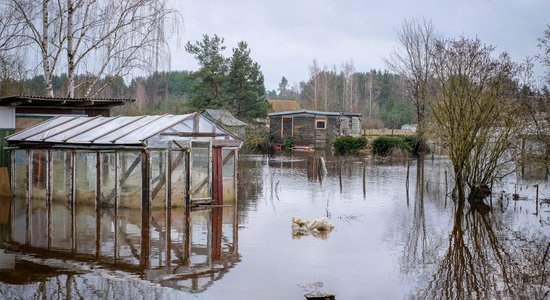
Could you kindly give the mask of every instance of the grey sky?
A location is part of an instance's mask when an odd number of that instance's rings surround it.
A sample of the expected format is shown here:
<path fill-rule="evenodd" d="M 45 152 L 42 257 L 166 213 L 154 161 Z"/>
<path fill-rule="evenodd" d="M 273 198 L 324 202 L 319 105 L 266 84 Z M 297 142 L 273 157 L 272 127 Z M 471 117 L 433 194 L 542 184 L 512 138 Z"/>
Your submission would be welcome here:
<path fill-rule="evenodd" d="M 406 17 L 430 18 L 436 29 L 446 37 L 479 37 L 484 43 L 496 46 L 498 51 L 507 51 L 516 62 L 538 53 L 537 40 L 550 22 L 550 0 L 431 0 L 417 1 L 409 0 L 383 1 L 280 0 L 276 1 L 248 0 L 183 0 L 175 5 L 182 12 L 184 19 L 184 28 L 180 36 L 181 41 L 179 47 L 172 47 L 172 70 L 197 70 L 197 65 L 193 57 L 185 52 L 183 45 L 188 41 L 200 40 L 203 34 L 217 34 L 224 38 L 228 57 L 231 48 L 236 46 L 237 42 L 243 40 L 249 44 L 252 58 L 261 65 L 267 89 L 275 89 L 283 75 L 293 84 L 308 78 L 308 70 L 314 58 L 322 66 L 339 66 L 344 62 L 352 60 L 357 71 L 367 71 L 371 69 L 386 69 L 382 59 L 396 46 L 395 30 Z"/>

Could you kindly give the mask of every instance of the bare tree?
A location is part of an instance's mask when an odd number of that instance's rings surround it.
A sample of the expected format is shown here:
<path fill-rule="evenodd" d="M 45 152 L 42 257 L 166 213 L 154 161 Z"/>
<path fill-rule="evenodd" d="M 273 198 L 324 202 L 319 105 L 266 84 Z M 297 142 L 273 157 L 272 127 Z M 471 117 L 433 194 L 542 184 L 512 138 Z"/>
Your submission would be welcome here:
<path fill-rule="evenodd" d="M 494 47 L 484 45 L 478 40 L 461 39 L 439 41 L 434 49 L 433 65 L 434 69 L 435 92 L 429 104 L 432 117 L 430 122 L 434 135 L 447 146 L 454 173 L 456 187 L 460 201 L 465 200 L 465 186 L 471 190 L 470 195 L 475 195 L 476 190 L 484 185 L 488 185 L 493 178 L 503 176 L 500 172 L 506 172 L 507 163 L 515 157 L 508 152 L 517 145 L 517 138 L 521 128 L 518 107 L 511 92 L 511 78 L 514 78 L 516 69 L 506 53 L 501 54 L 499 58 L 493 58 Z"/>
<path fill-rule="evenodd" d="M 15 11 L 3 3 L 0 3 L 0 94 L 5 94 L 13 92 L 12 87 L 13 83 L 20 81 L 25 77 L 26 71 L 25 73 L 23 54 L 20 49 L 27 44 L 18 37 L 25 31 L 24 22 L 18 20 Z"/>
<path fill-rule="evenodd" d="M 345 62 L 342 66 L 343 87 L 342 96 L 342 111 L 356 112 L 358 108 L 358 93 L 357 82 L 355 74 L 355 68 L 352 60 L 348 62 Z"/>
<path fill-rule="evenodd" d="M 539 42 L 538 47 L 542 50 L 541 54 L 537 55 L 537 57 L 542 65 L 546 68 L 546 78 L 547 84 L 550 84 L 550 25 L 546 25 L 548 26 L 544 32 L 542 37 L 538 39 Z"/>
<path fill-rule="evenodd" d="M 432 24 L 431 20 L 423 19 L 409 18 L 404 20 L 401 26 L 397 31 L 397 37 L 400 47 L 391 52 L 388 59 L 385 59 L 386 66 L 393 71 L 406 80 L 407 84 L 406 86 L 407 92 L 415 106 L 418 125 L 417 130 L 417 134 L 421 144 L 420 151 L 422 154 L 425 140 L 424 127 L 424 120 L 426 116 L 427 108 L 426 100 L 429 93 L 429 82 L 431 77 L 432 59 L 431 54 L 435 41 L 439 36 Z"/>
<path fill-rule="evenodd" d="M 164 55 L 169 28 L 177 28 L 181 18 L 177 11 L 168 7 L 165 0 L 44 0 L 39 2 L 31 0 L 2 0 L 2 4 L 15 13 L 15 20 L 23 20 L 26 30 L 17 36 L 18 40 L 28 44 L 30 50 L 38 52 L 41 56 L 40 65 L 43 69 L 46 95 L 53 96 L 52 76 L 65 71 L 67 75 L 67 97 L 75 97 L 75 90 L 80 88 L 82 97 L 93 97 L 109 83 L 104 78 L 125 76 L 136 70 L 149 71 L 158 68 L 159 58 Z M 87 81 L 77 82 L 77 74 L 86 75 Z"/>
<path fill-rule="evenodd" d="M 380 89 L 374 85 L 374 75 L 372 71 L 368 73 L 367 78 L 365 82 L 365 88 L 366 94 L 368 98 L 367 100 L 368 102 L 368 118 L 371 119 L 372 117 L 373 107 L 373 103 L 376 107 L 376 100 L 380 94 Z"/>

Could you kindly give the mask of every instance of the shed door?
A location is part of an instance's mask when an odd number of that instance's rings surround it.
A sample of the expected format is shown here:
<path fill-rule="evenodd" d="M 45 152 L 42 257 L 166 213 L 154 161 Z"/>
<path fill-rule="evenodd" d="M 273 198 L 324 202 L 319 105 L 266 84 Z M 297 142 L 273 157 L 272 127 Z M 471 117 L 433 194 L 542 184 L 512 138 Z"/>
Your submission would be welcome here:
<path fill-rule="evenodd" d="M 292 136 L 293 118 L 291 117 L 283 117 L 282 120 L 282 132 L 281 136 L 283 139 L 287 138 L 291 138 Z"/>

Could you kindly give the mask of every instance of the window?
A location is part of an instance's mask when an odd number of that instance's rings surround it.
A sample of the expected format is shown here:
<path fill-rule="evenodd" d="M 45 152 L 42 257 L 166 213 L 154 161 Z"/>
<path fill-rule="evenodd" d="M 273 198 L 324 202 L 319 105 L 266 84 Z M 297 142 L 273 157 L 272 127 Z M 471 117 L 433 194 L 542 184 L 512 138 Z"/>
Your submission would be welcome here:
<path fill-rule="evenodd" d="M 326 120 L 316 120 L 316 124 L 315 128 L 318 129 L 326 129 Z"/>

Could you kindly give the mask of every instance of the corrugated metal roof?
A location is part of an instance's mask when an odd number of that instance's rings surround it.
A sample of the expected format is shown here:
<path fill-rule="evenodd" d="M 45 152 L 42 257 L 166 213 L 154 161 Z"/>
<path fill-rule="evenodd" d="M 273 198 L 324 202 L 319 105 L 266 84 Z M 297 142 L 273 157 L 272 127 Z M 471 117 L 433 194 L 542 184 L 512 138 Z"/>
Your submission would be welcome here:
<path fill-rule="evenodd" d="M 38 106 L 73 107 L 81 107 L 85 108 L 90 107 L 109 107 L 123 105 L 135 101 L 135 99 L 127 98 L 75 98 L 53 97 L 34 96 L 16 95 L 0 97 L 0 106 L 29 106 L 33 107 Z"/>
<path fill-rule="evenodd" d="M 293 110 L 291 111 L 285 111 L 281 112 L 269 113 L 268 116 L 276 116 L 289 115 L 304 114 L 308 114 L 324 116 L 349 116 L 360 117 L 363 115 L 359 113 L 343 112 L 326 112 L 322 111 L 304 110 Z"/>
<path fill-rule="evenodd" d="M 127 116 L 105 117 L 100 116 L 94 117 L 71 116 L 65 115 L 50 119 L 26 130 L 14 134 L 6 138 L 8 142 L 13 144 L 20 143 L 78 144 L 83 145 L 145 145 L 147 140 L 153 137 L 163 138 L 176 137 L 186 137 L 190 138 L 210 136 L 215 139 L 221 136 L 239 141 L 239 139 L 214 124 L 198 113 L 185 114 L 187 115 Z"/>
<path fill-rule="evenodd" d="M 217 121 L 226 126 L 245 126 L 248 124 L 234 117 L 230 112 L 226 110 L 216 109 L 205 109 L 205 112 L 213 119 L 215 119 L 212 121 Z"/>

